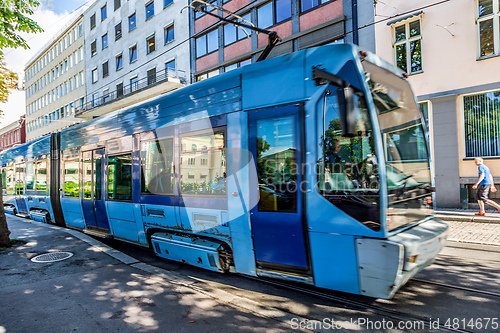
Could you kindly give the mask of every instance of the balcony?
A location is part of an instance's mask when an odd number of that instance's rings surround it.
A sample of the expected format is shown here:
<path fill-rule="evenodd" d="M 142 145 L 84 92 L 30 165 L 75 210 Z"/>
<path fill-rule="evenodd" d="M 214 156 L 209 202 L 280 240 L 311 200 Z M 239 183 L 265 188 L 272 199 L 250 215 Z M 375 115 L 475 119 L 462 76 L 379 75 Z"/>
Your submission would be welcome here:
<path fill-rule="evenodd" d="M 148 73 L 147 77 L 133 81 L 131 80 L 129 85 L 124 86 L 123 84 L 116 85 L 116 90 L 111 92 L 103 93 L 102 89 L 86 96 L 86 103 L 75 108 L 75 117 L 88 120 L 131 105 L 138 103 L 151 98 L 182 87 L 186 84 L 185 72 L 169 68 L 158 72 Z"/>

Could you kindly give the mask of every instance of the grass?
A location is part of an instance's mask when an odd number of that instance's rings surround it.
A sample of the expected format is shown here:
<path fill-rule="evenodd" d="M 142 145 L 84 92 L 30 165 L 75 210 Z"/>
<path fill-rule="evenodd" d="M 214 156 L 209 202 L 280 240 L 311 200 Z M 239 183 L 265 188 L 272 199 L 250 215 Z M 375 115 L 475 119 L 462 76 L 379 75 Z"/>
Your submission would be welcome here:
<path fill-rule="evenodd" d="M 15 239 L 10 239 L 10 245 L 12 246 L 17 243 L 17 240 Z M 6 247 L 0 247 L 0 251 L 3 251 L 7 249 Z"/>

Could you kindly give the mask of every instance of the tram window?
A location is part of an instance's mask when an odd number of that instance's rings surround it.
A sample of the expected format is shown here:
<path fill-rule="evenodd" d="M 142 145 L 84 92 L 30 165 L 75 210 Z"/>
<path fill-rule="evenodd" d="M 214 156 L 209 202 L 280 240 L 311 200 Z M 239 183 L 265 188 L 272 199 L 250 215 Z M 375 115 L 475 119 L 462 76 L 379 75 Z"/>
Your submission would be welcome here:
<path fill-rule="evenodd" d="M 380 230 L 379 183 L 378 168 L 376 155 L 374 135 L 364 96 L 360 93 L 356 93 L 356 137 L 343 137 L 342 133 L 336 87 L 330 85 L 318 107 L 318 138 L 319 152 L 317 165 L 318 173 L 318 188 L 320 193 L 333 204 L 346 213 L 375 231 Z"/>
<path fill-rule="evenodd" d="M 35 171 L 34 164 L 32 163 L 27 163 L 26 168 L 26 190 L 34 190 L 35 188 Z"/>
<path fill-rule="evenodd" d="M 36 181 L 35 179 L 36 185 L 36 191 L 41 192 L 46 192 L 47 190 L 47 160 L 41 160 L 37 162 L 36 163 Z"/>
<path fill-rule="evenodd" d="M 6 190 L 7 186 L 7 179 L 6 172 L 6 168 L 3 168 L 2 171 L 2 189 L 5 190 Z"/>
<path fill-rule="evenodd" d="M 226 195 L 226 177 L 225 130 L 221 128 L 208 132 L 184 135 L 181 139 L 181 145 L 184 149 L 181 151 L 180 180 L 181 194 L 186 195 L 209 196 Z M 184 147 L 190 147 L 186 150 Z"/>
<path fill-rule="evenodd" d="M 132 158 L 131 154 L 125 154 L 123 155 L 108 157 L 108 199 L 113 200 L 123 200 L 128 201 L 132 200 Z"/>
<path fill-rule="evenodd" d="M 12 166 L 8 166 L 6 169 L 6 194 L 11 195 L 15 194 L 14 193 L 15 184 L 14 173 L 14 169 L 13 164 Z"/>
<path fill-rule="evenodd" d="M 83 198 L 86 199 L 91 199 L 92 197 L 92 184 L 95 179 L 93 179 L 94 173 L 93 175 L 92 164 L 92 153 L 90 152 L 84 152 L 83 157 Z"/>
<path fill-rule="evenodd" d="M 142 143 L 141 154 L 141 193 L 147 194 L 166 195 L 174 195 L 173 188 L 173 165 L 174 160 L 173 149 L 173 138 L 166 138 Z"/>
<path fill-rule="evenodd" d="M 69 161 L 64 161 L 64 198 L 79 198 L 79 165 L 78 160 L 73 160 Z"/>

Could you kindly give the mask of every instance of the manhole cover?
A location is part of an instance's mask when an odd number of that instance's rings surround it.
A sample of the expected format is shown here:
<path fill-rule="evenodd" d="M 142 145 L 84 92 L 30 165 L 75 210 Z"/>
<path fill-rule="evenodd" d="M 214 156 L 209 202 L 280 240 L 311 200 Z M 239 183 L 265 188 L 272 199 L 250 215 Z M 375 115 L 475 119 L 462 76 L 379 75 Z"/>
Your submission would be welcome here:
<path fill-rule="evenodd" d="M 39 255 L 32 258 L 31 261 L 37 263 L 47 263 L 61 261 L 69 258 L 73 256 L 73 253 L 67 252 L 55 252 L 51 253 L 48 253 Z"/>

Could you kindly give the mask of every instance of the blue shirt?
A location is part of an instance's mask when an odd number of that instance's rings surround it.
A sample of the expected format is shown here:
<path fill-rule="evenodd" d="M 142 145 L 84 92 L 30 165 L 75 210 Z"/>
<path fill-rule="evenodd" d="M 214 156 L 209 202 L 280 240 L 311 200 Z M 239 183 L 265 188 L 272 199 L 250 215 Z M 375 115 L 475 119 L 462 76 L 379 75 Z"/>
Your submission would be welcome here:
<path fill-rule="evenodd" d="M 480 177 L 483 173 L 485 177 L 484 178 L 479 184 L 480 185 L 491 185 L 491 174 L 490 170 L 486 165 L 482 164 L 478 166 L 478 177 Z"/>

